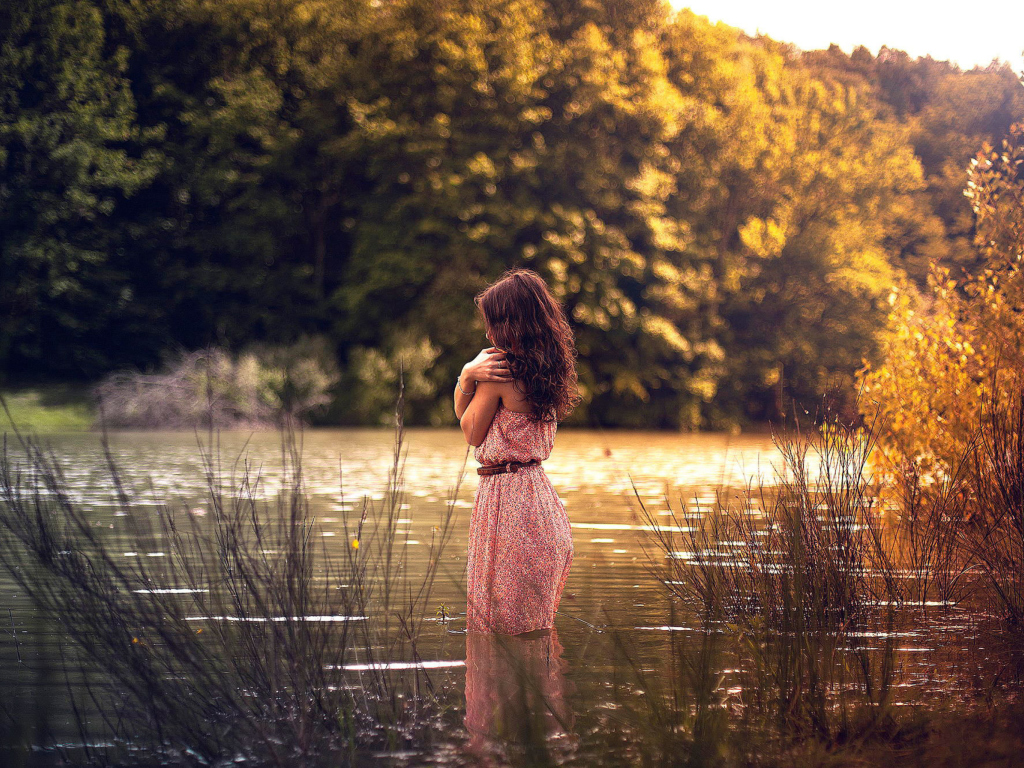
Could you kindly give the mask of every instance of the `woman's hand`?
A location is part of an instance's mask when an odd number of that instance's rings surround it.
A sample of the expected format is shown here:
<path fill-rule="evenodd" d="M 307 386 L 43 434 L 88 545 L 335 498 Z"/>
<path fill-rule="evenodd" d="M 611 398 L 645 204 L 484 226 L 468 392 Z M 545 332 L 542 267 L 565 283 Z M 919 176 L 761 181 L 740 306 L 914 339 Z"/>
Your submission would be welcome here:
<path fill-rule="evenodd" d="M 498 383 L 511 381 L 512 377 L 504 351 L 494 346 L 483 350 L 471 361 L 465 365 L 459 378 L 459 383 L 454 389 L 454 403 L 456 417 L 461 420 L 467 409 L 474 399 L 477 387 L 481 382 L 491 382 Z"/>
<path fill-rule="evenodd" d="M 512 375 L 504 351 L 496 347 L 491 347 L 481 351 L 475 358 L 463 367 L 461 379 L 463 387 L 475 387 L 477 382 L 506 382 L 512 380 Z"/>

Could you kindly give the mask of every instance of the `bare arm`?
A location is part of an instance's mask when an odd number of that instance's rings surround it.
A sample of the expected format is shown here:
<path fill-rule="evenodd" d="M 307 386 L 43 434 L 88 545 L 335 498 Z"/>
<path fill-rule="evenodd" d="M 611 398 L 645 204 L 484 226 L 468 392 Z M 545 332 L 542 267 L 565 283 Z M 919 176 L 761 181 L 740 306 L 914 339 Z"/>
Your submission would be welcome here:
<path fill-rule="evenodd" d="M 476 393 L 460 418 L 460 424 L 467 443 L 473 446 L 479 446 L 483 441 L 499 406 L 504 392 L 513 385 L 509 383 L 481 382 L 477 385 Z"/>
<path fill-rule="evenodd" d="M 454 404 L 456 417 L 460 420 L 471 402 L 475 393 L 475 389 L 479 383 L 467 377 L 464 368 L 458 379 L 454 394 Z"/>
<path fill-rule="evenodd" d="M 458 384 L 454 390 L 454 405 L 456 417 L 461 420 L 472 400 L 479 382 L 502 382 L 511 380 L 511 375 L 509 371 L 504 352 L 496 347 L 491 347 L 480 352 L 475 359 L 465 365 L 460 375 Z"/>

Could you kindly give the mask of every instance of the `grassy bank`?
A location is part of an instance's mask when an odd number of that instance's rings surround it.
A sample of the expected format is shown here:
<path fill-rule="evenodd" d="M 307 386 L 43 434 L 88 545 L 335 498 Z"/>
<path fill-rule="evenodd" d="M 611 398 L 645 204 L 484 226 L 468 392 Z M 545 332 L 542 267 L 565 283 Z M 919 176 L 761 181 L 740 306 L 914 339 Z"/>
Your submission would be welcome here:
<path fill-rule="evenodd" d="M 59 384 L 24 388 L 0 388 L 0 394 L 10 414 L 2 416 L 5 431 L 9 429 L 11 419 L 19 430 L 35 432 L 51 432 L 80 431 L 89 429 L 93 423 L 95 415 L 86 387 L 81 385 Z"/>

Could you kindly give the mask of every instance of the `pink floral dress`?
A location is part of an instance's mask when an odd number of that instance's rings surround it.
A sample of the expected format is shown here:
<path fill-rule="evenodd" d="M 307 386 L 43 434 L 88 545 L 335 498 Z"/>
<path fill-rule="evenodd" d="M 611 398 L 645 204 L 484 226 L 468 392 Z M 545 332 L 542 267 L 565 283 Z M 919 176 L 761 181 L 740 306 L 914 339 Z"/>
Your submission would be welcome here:
<path fill-rule="evenodd" d="M 467 571 L 467 631 L 512 634 L 553 627 L 555 614 L 573 558 L 572 535 L 566 511 L 541 466 L 520 468 L 516 473 L 481 476 L 470 524 Z M 512 411 L 500 404 L 483 442 L 476 448 L 475 459 L 483 465 L 547 459 L 553 446 L 556 429 L 556 422 L 536 422 L 527 414 Z"/>

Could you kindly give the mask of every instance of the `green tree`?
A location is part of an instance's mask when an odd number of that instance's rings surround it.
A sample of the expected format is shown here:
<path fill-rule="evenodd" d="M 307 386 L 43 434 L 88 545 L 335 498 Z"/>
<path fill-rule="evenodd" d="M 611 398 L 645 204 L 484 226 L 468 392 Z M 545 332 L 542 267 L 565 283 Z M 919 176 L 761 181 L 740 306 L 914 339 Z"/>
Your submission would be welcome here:
<path fill-rule="evenodd" d="M 853 370 L 875 354 L 890 286 L 904 273 L 923 286 L 928 263 L 976 267 L 977 251 L 964 246 L 975 230 L 959 181 L 974 145 L 999 138 L 1021 106 L 1021 86 L 1005 66 L 971 71 L 889 50 L 804 52 L 650 0 L 156 0 L 21 0 L 0 10 L 0 162 L 2 358 L 9 369 L 92 376 L 126 363 L 150 367 L 169 351 L 219 345 L 234 355 L 252 343 L 286 345 L 307 334 L 326 338 L 343 364 L 331 418 L 377 421 L 400 370 L 408 372 L 410 420 L 444 424 L 450 417 L 448 391 L 459 365 L 485 342 L 471 297 L 508 267 L 532 266 L 564 301 L 577 335 L 584 402 L 573 417 L 580 423 L 698 428 L 776 417 L 793 396 L 805 408 L 837 385 L 849 395 Z"/>
<path fill-rule="evenodd" d="M 363 185 L 352 200 L 353 212 L 343 224 L 350 248 L 340 278 L 327 298 L 335 338 L 361 356 L 368 349 L 379 349 L 388 360 L 425 339 L 445 352 L 431 374 L 446 393 L 465 357 L 487 342 L 475 321 L 472 296 L 518 257 L 524 246 L 522 233 L 536 207 L 529 180 L 538 162 L 533 129 L 548 116 L 539 103 L 540 79 L 552 55 L 552 42 L 537 30 L 541 13 L 535 3 L 519 0 L 500 2 L 407 0 L 390 4 L 362 39 L 355 65 L 359 75 L 347 97 L 356 124 L 346 150 L 365 161 L 359 172 Z M 450 406 L 439 395 L 433 400 L 434 419 L 448 418 Z M 430 418 L 424 410 L 415 417 Z"/>
<path fill-rule="evenodd" d="M 638 30 L 617 45 L 596 21 L 572 17 L 568 9 L 549 14 L 531 2 L 425 4 L 418 1 L 392 5 L 387 21 L 368 40 L 362 71 L 375 74 L 356 98 L 368 107 L 359 120 L 374 189 L 353 224 L 351 258 L 346 279 L 335 295 L 340 335 L 370 346 L 390 345 L 389 336 L 412 327 L 444 350 L 437 368 L 439 381 L 450 382 L 463 358 L 483 342 L 482 328 L 473 322 L 472 295 L 507 267 L 526 264 L 549 279 L 576 326 L 581 354 L 581 377 L 587 402 L 576 418 L 645 419 L 644 423 L 679 424 L 679 403 L 645 412 L 637 407 L 657 388 L 674 398 L 680 349 L 692 345 L 678 330 L 683 315 L 693 316 L 695 306 L 672 271 L 670 259 L 684 260 L 684 233 L 663 210 L 671 186 L 662 141 L 678 129 L 682 101 L 666 80 L 664 62 L 651 35 Z"/>
<path fill-rule="evenodd" d="M 92 0 L 15 0 L 0 7 L 0 305 L 0 359 L 9 373 L 36 368 L 75 377 L 95 375 L 117 360 L 117 343 L 125 341 L 133 316 L 133 283 L 110 253 L 117 245 L 112 222 L 120 205 L 150 182 L 159 167 L 154 153 L 134 151 L 157 135 L 144 135 L 136 125 L 134 100 L 125 75 L 129 53 L 124 47 L 108 49 L 103 11 Z"/>
<path fill-rule="evenodd" d="M 1024 118 L 1024 89 L 1010 66 L 996 62 L 964 72 L 949 62 L 936 61 L 928 57 L 912 59 L 904 52 L 883 47 L 876 58 L 861 47 L 848 56 L 834 45 L 827 50 L 804 53 L 801 60 L 823 79 L 836 79 L 848 86 L 869 88 L 884 116 L 910 128 L 913 148 L 924 169 L 926 187 L 920 194 L 925 204 L 916 206 L 927 213 L 908 211 L 904 213 L 905 234 L 893 238 L 889 245 L 897 262 L 920 287 L 925 287 L 931 261 L 958 271 L 979 267 L 972 244 L 975 218 L 963 193 L 969 160 L 984 142 L 997 143 L 1006 136 L 1011 124 Z"/>
<path fill-rule="evenodd" d="M 896 276 L 884 246 L 888 228 L 906 200 L 922 187 L 921 170 L 900 127 L 879 120 L 860 91 L 822 83 L 798 72 L 789 72 L 769 106 L 778 121 L 771 151 L 757 169 L 760 206 L 738 230 L 745 250 L 757 259 L 752 275 L 741 279 L 722 310 L 728 326 L 728 382 L 749 416 L 778 418 L 790 397 L 806 408 L 832 389 L 850 394 L 853 372 L 876 351 L 875 335 L 885 316 L 884 300 Z"/>
<path fill-rule="evenodd" d="M 670 146 L 677 170 L 677 190 L 669 205 L 670 212 L 689 226 L 692 249 L 707 256 L 713 266 L 708 292 L 714 299 L 703 312 L 722 351 L 717 380 L 708 381 L 709 401 L 702 406 L 703 423 L 717 425 L 779 417 L 791 397 L 807 408 L 831 389 L 848 392 L 853 373 L 875 349 L 874 335 L 886 312 L 881 304 L 893 280 L 891 241 L 914 231 L 913 223 L 900 219 L 920 213 L 921 168 L 911 152 L 907 130 L 881 117 L 864 83 L 855 76 L 850 84 L 817 78 L 788 47 L 766 39 L 748 41 L 736 30 L 682 11 L 664 36 L 671 78 L 688 102 L 689 123 Z"/>
<path fill-rule="evenodd" d="M 549 160 L 538 169 L 547 197 L 537 215 L 542 227 L 530 260 L 558 287 L 575 326 L 582 361 L 581 378 L 588 401 L 580 414 L 592 423 L 613 423 L 640 426 L 696 426 L 703 394 L 699 379 L 713 377 L 718 351 L 700 310 L 708 296 L 710 270 L 705 256 L 690 249 L 688 225 L 670 214 L 666 205 L 676 190 L 673 159 L 668 146 L 687 124 L 687 103 L 669 79 L 669 65 L 657 38 L 642 27 L 627 36 L 589 20 L 579 23 L 561 46 L 544 101 L 553 118 L 540 127 Z"/>
<path fill-rule="evenodd" d="M 288 0 L 272 3 L 251 0 L 211 3 L 195 0 L 162 0 L 142 7 L 126 7 L 121 18 L 124 37 L 133 50 L 131 71 L 142 123 L 165 130 L 163 171 L 126 214 L 126 225 L 135 256 L 130 266 L 167 343 L 194 348 L 217 342 L 236 349 L 253 338 L 283 343 L 301 333 L 321 332 L 330 326 L 323 297 L 340 280 L 348 249 L 343 222 L 350 213 L 346 192 L 360 183 L 348 140 L 355 124 L 350 103 L 352 49 L 363 25 L 373 25 L 372 3 L 335 0 Z"/>

